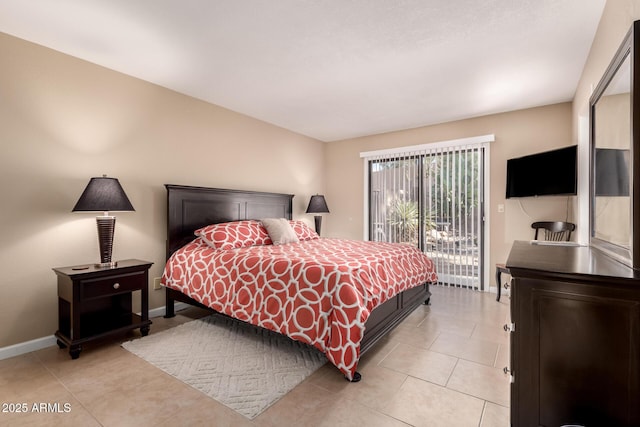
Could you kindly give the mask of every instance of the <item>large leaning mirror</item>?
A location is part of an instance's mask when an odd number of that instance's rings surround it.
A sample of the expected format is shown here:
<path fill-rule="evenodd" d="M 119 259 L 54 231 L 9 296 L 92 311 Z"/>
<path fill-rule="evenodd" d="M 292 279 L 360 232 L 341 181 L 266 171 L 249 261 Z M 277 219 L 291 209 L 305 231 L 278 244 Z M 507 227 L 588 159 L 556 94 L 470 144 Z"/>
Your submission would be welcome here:
<path fill-rule="evenodd" d="M 640 268 L 640 246 L 635 235 L 640 233 L 640 226 L 635 218 L 640 212 L 635 206 L 639 198 L 634 196 L 634 190 L 638 190 L 638 186 L 634 182 L 634 171 L 638 164 L 634 159 L 637 136 L 638 128 L 634 126 L 634 102 L 633 73 L 637 68 L 634 63 L 638 58 L 634 51 L 637 47 L 634 41 L 638 34 L 636 21 L 620 47 L 602 79 L 594 91 L 590 101 L 591 150 L 590 217 L 590 242 L 592 246 L 603 251 L 633 268 Z"/>

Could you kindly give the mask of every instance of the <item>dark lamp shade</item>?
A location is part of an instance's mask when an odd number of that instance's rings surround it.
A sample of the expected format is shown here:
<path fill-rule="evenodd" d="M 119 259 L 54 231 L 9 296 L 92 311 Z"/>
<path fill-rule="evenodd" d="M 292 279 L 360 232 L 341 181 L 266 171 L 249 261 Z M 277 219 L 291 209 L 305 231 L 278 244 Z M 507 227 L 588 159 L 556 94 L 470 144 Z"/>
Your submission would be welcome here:
<path fill-rule="evenodd" d="M 76 212 L 81 211 L 135 211 L 117 178 L 111 178 L 104 176 L 102 177 L 95 177 L 91 179 L 72 211 Z"/>
<path fill-rule="evenodd" d="M 329 210 L 327 204 L 323 195 L 315 195 L 311 197 L 309 204 L 307 208 L 306 213 L 329 213 Z"/>

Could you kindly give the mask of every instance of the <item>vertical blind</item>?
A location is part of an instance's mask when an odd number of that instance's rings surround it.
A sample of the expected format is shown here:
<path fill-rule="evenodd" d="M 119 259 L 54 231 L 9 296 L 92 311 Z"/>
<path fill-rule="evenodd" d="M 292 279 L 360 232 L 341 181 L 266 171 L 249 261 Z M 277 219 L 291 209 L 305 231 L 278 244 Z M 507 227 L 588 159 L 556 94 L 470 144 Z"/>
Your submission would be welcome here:
<path fill-rule="evenodd" d="M 362 153 L 367 167 L 368 197 L 367 210 L 369 240 L 407 243 L 414 244 L 430 256 L 435 261 L 440 284 L 482 289 L 483 266 L 483 213 L 485 144 L 478 143 L 479 138 L 473 138 L 472 143 L 438 144 L 409 147 L 399 150 Z M 491 136 L 479 137 L 481 142 L 493 141 Z"/>

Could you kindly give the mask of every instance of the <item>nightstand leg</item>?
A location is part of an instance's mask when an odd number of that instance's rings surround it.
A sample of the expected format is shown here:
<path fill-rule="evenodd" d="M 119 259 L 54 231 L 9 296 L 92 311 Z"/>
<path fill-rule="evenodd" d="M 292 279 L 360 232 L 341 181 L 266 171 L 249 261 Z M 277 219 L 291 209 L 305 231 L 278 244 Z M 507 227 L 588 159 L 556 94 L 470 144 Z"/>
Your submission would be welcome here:
<path fill-rule="evenodd" d="M 82 349 L 81 345 L 72 345 L 70 348 L 69 353 L 72 359 L 74 360 L 79 358 L 80 353 L 82 350 Z"/>
<path fill-rule="evenodd" d="M 67 347 L 67 345 L 65 343 L 58 339 L 57 342 L 58 347 L 61 349 L 63 349 Z"/>

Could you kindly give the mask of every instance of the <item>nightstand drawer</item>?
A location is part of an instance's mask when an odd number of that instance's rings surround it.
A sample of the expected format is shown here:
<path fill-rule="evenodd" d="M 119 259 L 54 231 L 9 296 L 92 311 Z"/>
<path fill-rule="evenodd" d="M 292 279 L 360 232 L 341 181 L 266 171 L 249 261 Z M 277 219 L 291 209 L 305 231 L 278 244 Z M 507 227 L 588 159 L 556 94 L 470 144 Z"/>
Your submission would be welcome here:
<path fill-rule="evenodd" d="M 103 297 L 128 292 L 139 290 L 145 285 L 144 280 L 145 274 L 142 272 L 136 272 L 136 273 L 114 276 L 104 279 L 85 280 L 80 283 L 81 288 L 80 297 L 82 299 L 87 299 Z"/>

